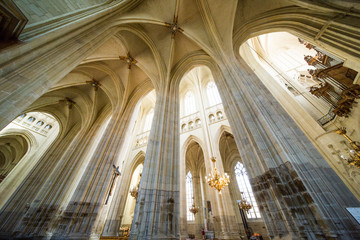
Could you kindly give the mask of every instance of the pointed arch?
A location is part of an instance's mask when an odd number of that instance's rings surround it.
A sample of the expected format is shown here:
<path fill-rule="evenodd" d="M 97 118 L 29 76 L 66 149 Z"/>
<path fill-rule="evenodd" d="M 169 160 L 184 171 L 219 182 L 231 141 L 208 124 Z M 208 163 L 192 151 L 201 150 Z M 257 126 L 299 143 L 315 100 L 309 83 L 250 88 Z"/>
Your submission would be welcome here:
<path fill-rule="evenodd" d="M 206 151 L 205 145 L 201 139 L 194 135 L 190 135 L 185 141 L 182 145 L 181 150 L 182 156 L 184 160 L 185 158 L 186 150 L 187 150 L 190 144 L 194 142 L 198 144 L 201 148 L 203 150 L 204 156 L 204 157 L 208 157 L 204 154 L 207 154 L 207 149 Z"/>
<path fill-rule="evenodd" d="M 235 56 L 239 57 L 239 47 L 248 39 L 263 34 L 273 32 L 282 31 L 286 31 L 307 41 L 313 44 L 316 36 L 321 30 L 318 23 L 326 23 L 328 19 L 327 15 L 322 15 L 318 12 L 310 11 L 308 9 L 296 6 L 291 6 L 283 8 L 271 10 L 247 22 L 245 22 L 237 26 L 237 29 L 234 29 L 233 40 L 233 49 Z M 347 34 L 341 35 L 337 34 L 338 41 L 324 41 L 327 37 L 328 33 L 325 32 L 322 38 L 318 39 L 315 45 L 323 47 L 334 53 L 334 49 L 336 52 L 340 51 L 342 56 L 345 56 L 346 59 L 352 59 L 356 61 L 359 56 L 359 49 L 357 46 L 347 47 L 344 44 L 351 44 L 357 41 L 352 37 L 345 40 L 343 36 L 348 36 Z M 335 21 L 331 23 L 332 27 L 338 27 L 340 24 L 343 28 L 344 32 L 352 32 L 352 26 L 345 26 Z M 292 17 L 289 21 L 289 13 Z M 308 31 L 310 27 L 312 30 Z"/>
<path fill-rule="evenodd" d="M 143 164 L 144 164 L 145 156 L 145 152 L 141 150 L 134 156 L 132 161 L 129 167 L 129 169 L 131 173 L 130 175 L 132 176 L 132 175 L 138 166 L 138 165 Z"/>
<path fill-rule="evenodd" d="M 182 153 L 181 160 L 184 165 L 184 166 L 188 167 L 190 166 L 187 166 L 186 158 L 186 154 L 189 147 L 190 146 L 193 144 L 198 144 L 203 153 L 204 159 L 207 158 L 207 152 L 205 148 L 203 147 L 205 146 L 203 142 L 197 137 L 193 135 L 190 135 L 183 144 L 181 152 Z M 185 169 L 186 172 L 189 169 Z M 201 163 L 201 167 L 202 165 L 204 163 Z"/>
<path fill-rule="evenodd" d="M 194 68 L 198 66 L 204 66 L 209 68 L 216 84 L 218 78 L 219 79 L 224 79 L 224 78 L 221 71 L 219 67 L 213 58 L 204 52 L 200 50 L 199 51 L 195 51 L 190 53 L 186 55 L 180 60 L 178 62 L 174 67 L 172 71 L 172 74 L 171 83 L 174 87 L 178 87 L 183 77 Z"/>
<path fill-rule="evenodd" d="M 214 136 L 214 150 L 216 153 L 216 154 L 220 155 L 220 148 L 219 150 L 221 136 L 226 132 L 232 135 L 233 135 L 232 128 L 231 130 L 230 126 L 225 125 L 221 125 L 216 132 Z"/>

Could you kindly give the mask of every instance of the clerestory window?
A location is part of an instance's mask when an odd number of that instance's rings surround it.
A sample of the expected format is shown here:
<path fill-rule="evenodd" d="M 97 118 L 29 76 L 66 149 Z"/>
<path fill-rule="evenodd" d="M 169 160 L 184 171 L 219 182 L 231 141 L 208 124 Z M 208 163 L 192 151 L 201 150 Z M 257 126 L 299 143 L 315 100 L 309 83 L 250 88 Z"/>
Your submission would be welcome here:
<path fill-rule="evenodd" d="M 195 98 L 193 93 L 190 91 L 188 92 L 187 92 L 185 96 L 184 105 L 185 115 L 189 115 L 196 112 Z"/>
<path fill-rule="evenodd" d="M 212 106 L 221 103 L 221 99 L 217 88 L 214 82 L 212 81 L 207 84 L 206 89 L 207 94 L 210 106 Z"/>

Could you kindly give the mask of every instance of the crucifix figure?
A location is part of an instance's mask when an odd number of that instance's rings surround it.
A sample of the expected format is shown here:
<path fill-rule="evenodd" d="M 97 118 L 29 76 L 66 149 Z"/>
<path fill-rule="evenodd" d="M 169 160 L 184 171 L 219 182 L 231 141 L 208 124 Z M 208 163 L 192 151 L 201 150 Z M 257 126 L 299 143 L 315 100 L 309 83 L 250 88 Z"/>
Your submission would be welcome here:
<path fill-rule="evenodd" d="M 119 175 L 121 175 L 120 171 L 119 170 L 119 166 L 116 167 L 113 163 L 113 174 L 112 178 L 109 192 L 107 198 L 105 202 L 105 206 L 108 202 L 109 198 L 112 194 L 113 186 L 114 188 L 114 183 L 116 179 Z"/>
<path fill-rule="evenodd" d="M 134 66 L 137 62 L 130 54 L 128 51 L 127 56 L 119 56 L 120 60 L 121 60 L 125 61 L 128 65 L 128 69 L 131 69 L 131 67 L 134 63 Z"/>
<path fill-rule="evenodd" d="M 177 21 L 177 17 L 174 17 L 173 23 L 168 23 L 166 22 L 164 23 L 166 27 L 170 29 L 171 30 L 172 38 L 174 38 L 176 33 L 178 32 L 182 33 L 184 30 L 178 26 Z"/>
<path fill-rule="evenodd" d="M 86 83 L 92 85 L 90 86 L 94 87 L 94 89 L 96 92 L 101 85 L 100 82 L 94 79 L 91 81 L 86 81 Z"/>

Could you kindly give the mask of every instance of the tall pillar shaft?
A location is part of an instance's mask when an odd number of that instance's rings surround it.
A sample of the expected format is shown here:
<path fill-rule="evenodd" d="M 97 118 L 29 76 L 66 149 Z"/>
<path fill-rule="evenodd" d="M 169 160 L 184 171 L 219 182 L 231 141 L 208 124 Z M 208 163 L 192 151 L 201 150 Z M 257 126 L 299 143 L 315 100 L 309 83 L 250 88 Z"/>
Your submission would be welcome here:
<path fill-rule="evenodd" d="M 84 127 L 77 137 L 63 155 L 57 165 L 51 171 L 50 177 L 43 186 L 39 189 L 36 197 L 30 206 L 30 208 L 26 215 L 22 220 L 20 225 L 16 228 L 21 232 L 21 236 L 25 237 L 30 235 L 35 236 L 45 236 L 51 234 L 52 230 L 60 220 L 59 217 L 64 206 L 66 206 L 68 200 L 68 196 L 71 196 L 78 181 L 78 175 L 82 174 L 82 167 L 86 166 L 87 162 L 87 154 L 90 149 L 92 140 L 104 122 L 104 119 L 100 119 L 89 128 Z"/>
<path fill-rule="evenodd" d="M 106 199 L 112 185 L 113 173 L 113 164 L 118 166 L 117 162 L 122 151 L 122 147 L 128 133 L 130 118 L 133 112 L 135 104 L 130 103 L 124 111 L 115 111 L 104 133 L 102 138 L 90 160 L 88 165 L 79 183 L 66 208 L 62 213 L 61 219 L 54 230 L 54 238 L 88 238 L 92 234 L 98 238 L 102 231 L 103 223 L 97 224 L 99 222 L 105 221 L 105 214 L 101 214 L 104 208 Z"/>
<path fill-rule="evenodd" d="M 4 235 L 10 236 L 14 234 L 16 235 L 15 231 L 20 222 L 26 215 L 28 211 L 31 211 L 31 204 L 35 199 L 38 193 L 39 188 L 43 187 L 48 180 L 51 174 L 61 160 L 64 153 L 68 149 L 79 130 L 79 126 L 74 126 L 56 140 L 49 150 L 45 153 L 29 173 L 23 182 L 7 201 L 1 210 L 0 219 L 0 232 Z"/>
<path fill-rule="evenodd" d="M 180 199 L 179 194 L 179 168 L 179 122 L 178 89 L 175 87 L 166 87 L 157 94 L 157 97 L 151 131 L 148 143 L 141 183 L 130 235 L 130 239 L 179 239 L 179 220 L 180 216 L 179 211 L 179 203 Z"/>
<path fill-rule="evenodd" d="M 202 198 L 200 182 L 201 180 L 199 175 L 194 175 L 196 176 L 193 176 L 194 197 L 194 203 L 196 207 L 199 207 L 199 212 L 194 216 L 195 218 L 195 237 L 199 239 L 203 238 L 202 237 L 201 232 L 202 234 L 202 230 L 204 227 L 204 213 L 202 210 Z"/>
<path fill-rule="evenodd" d="M 345 207 L 356 207 L 360 205 L 357 200 L 294 122 L 256 76 L 240 58 L 241 65 L 234 59 L 230 60 L 223 57 L 224 62 L 219 63 L 224 78 L 217 80 L 227 116 L 231 125 L 240 154 L 249 173 L 255 194 L 271 237 L 283 237 L 287 235 L 312 239 L 327 239 L 337 237 L 344 239 L 350 239 L 358 235 L 359 227 L 347 213 Z"/>

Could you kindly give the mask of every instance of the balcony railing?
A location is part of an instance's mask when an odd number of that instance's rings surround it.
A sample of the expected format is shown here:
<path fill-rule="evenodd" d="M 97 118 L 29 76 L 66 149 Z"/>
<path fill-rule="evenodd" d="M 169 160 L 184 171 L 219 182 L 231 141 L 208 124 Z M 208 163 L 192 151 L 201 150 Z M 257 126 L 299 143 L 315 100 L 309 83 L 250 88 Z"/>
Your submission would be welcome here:
<path fill-rule="evenodd" d="M 182 133 L 194 130 L 201 127 L 200 112 L 196 112 L 196 113 L 191 114 L 183 117 L 180 119 L 181 133 Z"/>
<path fill-rule="evenodd" d="M 207 116 L 209 120 L 210 124 L 221 121 L 226 119 L 226 115 L 225 115 L 223 106 L 220 102 L 220 104 L 215 105 L 207 108 L 206 111 Z"/>
<path fill-rule="evenodd" d="M 136 136 L 136 143 L 134 148 L 139 148 L 147 145 L 150 132 L 151 131 L 148 131 L 141 133 L 137 135 Z"/>
<path fill-rule="evenodd" d="M 329 111 L 326 115 L 323 116 L 319 119 L 316 121 L 322 126 L 323 126 L 332 121 L 336 116 L 337 115 L 333 112 L 334 108 L 332 106 Z"/>

